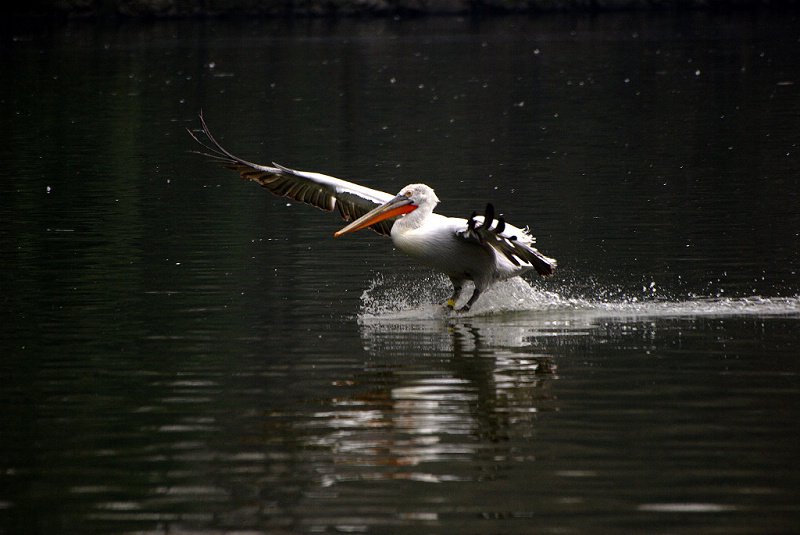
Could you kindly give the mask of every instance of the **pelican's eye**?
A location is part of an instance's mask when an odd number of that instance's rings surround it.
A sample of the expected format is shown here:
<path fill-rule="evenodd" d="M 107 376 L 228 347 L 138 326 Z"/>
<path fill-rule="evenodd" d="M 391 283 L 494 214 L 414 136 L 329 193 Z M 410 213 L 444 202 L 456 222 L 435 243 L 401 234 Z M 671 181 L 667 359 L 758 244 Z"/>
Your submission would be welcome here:
<path fill-rule="evenodd" d="M 407 190 L 404 194 L 405 196 L 410 198 L 412 196 L 412 192 L 411 190 Z"/>

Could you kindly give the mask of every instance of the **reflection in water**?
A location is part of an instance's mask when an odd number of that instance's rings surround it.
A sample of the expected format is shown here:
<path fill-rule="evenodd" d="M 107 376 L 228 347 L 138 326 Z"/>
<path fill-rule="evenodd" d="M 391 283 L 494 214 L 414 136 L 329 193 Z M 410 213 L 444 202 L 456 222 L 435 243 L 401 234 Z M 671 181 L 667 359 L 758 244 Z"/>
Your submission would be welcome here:
<path fill-rule="evenodd" d="M 320 402 L 325 409 L 315 411 L 292 430 L 318 462 L 301 504 L 314 512 L 305 511 L 306 521 L 318 514 L 314 528 L 322 529 L 332 521 L 338 529 L 367 530 L 369 526 L 410 522 L 439 523 L 442 514 L 452 514 L 460 509 L 457 491 L 450 499 L 442 499 L 440 490 L 433 493 L 440 497 L 420 510 L 421 504 L 396 499 L 397 493 L 419 492 L 418 484 L 453 484 L 482 481 L 490 475 L 486 472 L 501 459 L 515 456 L 509 438 L 512 426 L 520 436 L 533 436 L 538 412 L 556 410 L 556 400 L 547 385 L 556 378 L 554 359 L 532 340 L 524 342 L 519 328 L 506 335 L 502 325 L 491 326 L 469 321 L 447 322 L 426 320 L 417 322 L 372 321 L 361 323 L 362 338 L 372 361 L 344 387 L 354 393 Z M 352 503 L 350 516 L 342 521 L 342 504 Z M 371 507 L 362 502 L 365 492 L 369 492 Z"/>
<path fill-rule="evenodd" d="M 352 397 L 333 400 L 332 411 L 315 414 L 314 427 L 327 428 L 327 433 L 312 437 L 310 444 L 332 448 L 339 469 L 324 478 L 327 485 L 356 477 L 410 478 L 432 482 L 462 479 L 467 476 L 459 472 L 447 473 L 434 463 L 432 470 L 425 471 L 419 466 L 424 463 L 474 462 L 474 457 L 482 455 L 485 444 L 478 438 L 490 436 L 497 440 L 505 436 L 509 425 L 532 424 L 533 415 L 542 410 L 554 410 L 554 400 L 547 392 L 547 381 L 554 379 L 556 367 L 552 357 L 531 344 L 515 347 L 505 342 L 519 343 L 524 337 L 519 328 L 503 335 L 504 326 L 477 325 L 470 322 L 442 322 L 425 320 L 418 322 L 386 322 L 370 321 L 362 324 L 362 336 L 368 352 L 379 365 L 365 368 L 359 383 L 381 386 Z M 389 465 L 414 469 L 356 476 L 347 469 Z"/>

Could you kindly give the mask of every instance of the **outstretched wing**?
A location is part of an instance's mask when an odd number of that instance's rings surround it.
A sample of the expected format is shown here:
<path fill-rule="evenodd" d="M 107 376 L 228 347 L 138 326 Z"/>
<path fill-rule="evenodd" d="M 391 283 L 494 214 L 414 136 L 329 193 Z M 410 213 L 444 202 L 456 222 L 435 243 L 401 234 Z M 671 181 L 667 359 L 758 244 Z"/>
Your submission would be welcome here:
<path fill-rule="evenodd" d="M 496 224 L 492 226 L 495 220 L 494 206 L 489 202 L 484 216 L 479 216 L 474 212 L 467 222 L 467 229 L 457 234 L 463 239 L 482 244 L 487 244 L 502 254 L 515 266 L 529 263 L 542 276 L 546 277 L 552 275 L 557 264 L 556 260 L 545 256 L 532 246 L 535 241 L 534 237 L 526 230 L 518 228 L 506 223 L 502 217 L 496 220 Z"/>
<path fill-rule="evenodd" d="M 206 151 L 193 151 L 220 163 L 225 167 L 239 172 L 243 179 L 256 181 L 263 187 L 280 196 L 284 196 L 316 207 L 328 211 L 336 210 L 345 221 L 354 220 L 392 199 L 394 195 L 365 187 L 319 173 L 299 171 L 287 168 L 274 163 L 272 167 L 252 163 L 235 156 L 222 147 L 212 135 L 201 114 L 200 119 L 202 128 L 200 132 L 205 136 L 206 141 L 201 140 L 193 131 L 188 132 Z M 369 227 L 383 235 L 389 235 L 394 219 L 388 219 Z"/>

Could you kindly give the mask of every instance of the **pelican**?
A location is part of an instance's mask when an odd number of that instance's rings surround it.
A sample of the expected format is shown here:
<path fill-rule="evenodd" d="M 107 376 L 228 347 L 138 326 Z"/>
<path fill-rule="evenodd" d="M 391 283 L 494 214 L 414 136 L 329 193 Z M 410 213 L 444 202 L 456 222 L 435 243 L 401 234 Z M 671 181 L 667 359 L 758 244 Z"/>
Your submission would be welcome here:
<path fill-rule="evenodd" d="M 394 195 L 362 186 L 319 173 L 293 170 L 274 163 L 270 167 L 252 163 L 231 154 L 216 141 L 201 114 L 200 119 L 205 142 L 190 130 L 190 134 L 206 151 L 192 151 L 210 158 L 228 168 L 239 172 L 242 179 L 255 181 L 273 193 L 329 211 L 337 211 L 344 221 L 353 221 L 333 235 L 337 237 L 366 228 L 391 237 L 395 247 L 417 261 L 448 276 L 453 286 L 453 293 L 443 306 L 454 310 L 466 281 L 474 281 L 473 294 L 459 311 L 468 311 L 484 291 L 493 283 L 534 270 L 543 277 L 552 275 L 557 261 L 543 255 L 533 246 L 535 239 L 527 229 L 521 229 L 506 223 L 502 217 L 495 219 L 494 207 L 488 203 L 483 217 L 473 212 L 469 219 L 446 217 L 433 212 L 439 200 L 432 188 L 424 184 L 409 184 Z"/>

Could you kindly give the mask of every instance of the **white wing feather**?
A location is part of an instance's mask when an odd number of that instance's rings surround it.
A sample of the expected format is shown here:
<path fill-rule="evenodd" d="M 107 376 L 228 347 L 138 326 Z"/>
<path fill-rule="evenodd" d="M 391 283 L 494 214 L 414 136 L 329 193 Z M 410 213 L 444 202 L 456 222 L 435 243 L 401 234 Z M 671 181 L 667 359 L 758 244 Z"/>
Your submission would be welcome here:
<path fill-rule="evenodd" d="M 238 171 L 243 179 L 254 180 L 273 193 L 329 211 L 336 210 L 345 221 L 354 220 L 392 199 L 394 195 L 362 186 L 320 173 L 294 170 L 274 163 L 271 167 L 250 162 L 233 155 L 221 146 L 212 135 L 201 115 L 202 132 L 209 142 L 201 141 L 194 133 L 189 131 L 193 138 L 205 148 L 207 152 L 194 151 L 213 159 L 229 169 Z M 388 235 L 394 221 L 390 219 L 378 223 L 369 227 L 381 234 Z"/>

